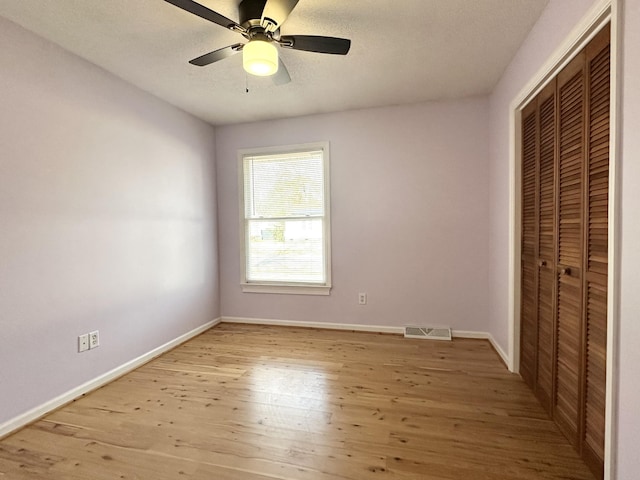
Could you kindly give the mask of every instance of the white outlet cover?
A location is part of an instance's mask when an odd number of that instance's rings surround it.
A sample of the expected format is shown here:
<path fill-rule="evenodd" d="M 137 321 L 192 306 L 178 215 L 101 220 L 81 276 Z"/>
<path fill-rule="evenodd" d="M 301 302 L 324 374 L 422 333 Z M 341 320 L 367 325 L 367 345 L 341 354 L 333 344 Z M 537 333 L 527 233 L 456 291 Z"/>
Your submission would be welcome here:
<path fill-rule="evenodd" d="M 91 349 L 96 348 L 100 345 L 99 338 L 99 331 L 95 330 L 97 331 L 90 332 L 88 335 L 89 341 L 89 348 Z"/>
<path fill-rule="evenodd" d="M 78 352 L 83 352 L 89 350 L 89 336 L 88 334 L 84 334 L 79 336 L 78 337 Z"/>

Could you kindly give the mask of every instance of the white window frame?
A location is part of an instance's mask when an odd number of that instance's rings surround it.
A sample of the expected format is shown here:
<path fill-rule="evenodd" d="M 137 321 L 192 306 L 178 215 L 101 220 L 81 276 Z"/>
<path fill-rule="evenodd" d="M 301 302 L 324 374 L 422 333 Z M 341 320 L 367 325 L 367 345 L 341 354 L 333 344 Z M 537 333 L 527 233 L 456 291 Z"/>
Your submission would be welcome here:
<path fill-rule="evenodd" d="M 304 144 L 244 149 L 238 150 L 238 182 L 239 198 L 241 286 L 244 293 L 251 293 L 293 294 L 308 295 L 329 295 L 331 288 L 331 247 L 330 194 L 330 165 L 329 142 L 318 142 Z M 323 159 L 324 191 L 325 211 L 323 222 L 325 261 L 325 283 L 305 283 L 253 281 L 249 282 L 247 278 L 247 228 L 248 222 L 245 215 L 244 168 L 244 157 L 253 156 L 296 153 L 322 150 Z"/>

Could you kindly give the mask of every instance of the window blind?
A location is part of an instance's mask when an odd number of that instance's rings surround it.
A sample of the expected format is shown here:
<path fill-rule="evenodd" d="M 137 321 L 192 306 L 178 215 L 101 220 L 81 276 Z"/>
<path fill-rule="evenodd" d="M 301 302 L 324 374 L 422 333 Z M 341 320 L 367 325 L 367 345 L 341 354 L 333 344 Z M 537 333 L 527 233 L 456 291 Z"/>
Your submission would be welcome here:
<path fill-rule="evenodd" d="M 322 150 L 309 151 L 283 154 L 245 156 L 243 160 L 246 273 L 246 282 L 306 283 L 321 284 L 326 283 L 325 200 L 324 158 Z"/>

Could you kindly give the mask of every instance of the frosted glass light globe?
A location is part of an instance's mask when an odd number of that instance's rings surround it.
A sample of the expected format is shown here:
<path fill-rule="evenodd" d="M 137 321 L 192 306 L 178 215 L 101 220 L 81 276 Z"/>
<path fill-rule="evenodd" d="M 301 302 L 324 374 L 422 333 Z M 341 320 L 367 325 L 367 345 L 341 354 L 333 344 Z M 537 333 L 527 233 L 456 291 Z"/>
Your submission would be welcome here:
<path fill-rule="evenodd" d="M 269 76 L 275 74 L 278 70 L 278 54 L 276 46 L 271 42 L 253 39 L 244 45 L 243 52 L 243 66 L 246 72 L 258 76 Z"/>

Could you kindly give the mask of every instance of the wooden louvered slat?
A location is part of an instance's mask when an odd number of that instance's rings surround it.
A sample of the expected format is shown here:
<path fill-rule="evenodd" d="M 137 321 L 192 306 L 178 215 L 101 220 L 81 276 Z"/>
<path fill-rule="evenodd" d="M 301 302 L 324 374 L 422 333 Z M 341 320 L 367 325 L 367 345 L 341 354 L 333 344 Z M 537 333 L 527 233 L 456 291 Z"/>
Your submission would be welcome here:
<path fill-rule="evenodd" d="M 607 302 L 608 250 L 608 208 L 610 97 L 610 65 L 609 30 L 604 30 L 587 47 L 586 53 L 588 90 L 587 95 L 587 181 L 585 209 L 586 219 L 586 270 L 584 284 L 585 317 L 584 322 L 584 382 L 581 449 L 584 458 L 598 478 L 604 478 L 604 461 L 606 394 Z"/>
<path fill-rule="evenodd" d="M 560 269 L 557 276 L 557 296 L 555 380 L 554 418 L 572 443 L 577 446 L 580 423 L 581 332 L 582 296 L 581 270 L 583 255 L 583 169 L 584 147 L 584 96 L 585 92 L 584 71 L 584 54 L 580 54 L 558 75 L 558 129 L 558 255 L 557 262 Z M 570 273 L 562 274 L 562 268 L 570 268 Z"/>
<path fill-rule="evenodd" d="M 585 459 L 597 475 L 601 478 L 603 477 L 604 455 L 605 414 L 606 396 L 606 349 L 607 327 L 607 297 L 606 280 L 602 278 L 597 280 L 597 274 L 588 275 L 592 280 L 587 282 L 586 291 L 587 300 L 586 307 L 586 331 L 585 384 L 582 445 Z"/>
<path fill-rule="evenodd" d="M 554 301 L 554 286 L 555 276 L 552 268 L 542 268 L 539 272 L 538 309 L 538 340 L 536 393 L 543 406 L 551 413 L 552 409 L 552 403 L 554 371 L 553 358 L 554 360 L 554 331 L 553 327 L 555 306 Z"/>
<path fill-rule="evenodd" d="M 537 168 L 536 164 L 537 152 L 537 131 L 536 106 L 532 105 L 523 111 L 522 178 L 522 263 L 521 272 L 522 276 L 521 291 L 521 339 L 520 372 L 522 377 L 529 386 L 535 389 L 537 354 L 537 268 L 536 264 L 537 244 L 537 226 L 536 203 Z"/>
<path fill-rule="evenodd" d="M 532 262 L 523 262 L 522 269 L 523 280 L 522 285 L 521 329 L 521 348 L 520 371 L 522 377 L 529 386 L 534 387 L 536 356 L 536 298 L 535 294 L 536 288 L 535 280 L 536 276 L 535 267 Z"/>
<path fill-rule="evenodd" d="M 537 317 L 538 321 L 537 342 L 537 372 L 535 392 L 542 404 L 548 412 L 552 412 L 554 357 L 555 276 L 554 271 L 556 242 L 555 237 L 555 180 L 556 110 L 556 84 L 553 80 L 538 96 L 539 114 L 539 141 L 538 230 L 538 257 L 540 261 L 538 275 Z"/>
<path fill-rule="evenodd" d="M 558 290 L 558 307 L 556 373 L 556 393 L 554 414 L 561 427 L 570 440 L 575 444 L 578 427 L 578 415 L 580 375 L 580 339 L 581 335 L 580 308 L 580 294 L 581 290 L 580 281 L 569 278 L 559 281 Z"/>
<path fill-rule="evenodd" d="M 589 142 L 589 186 L 588 209 L 588 242 L 587 246 L 588 256 L 588 271 L 606 275 L 608 268 L 607 262 L 608 254 L 608 186 L 609 132 L 609 116 L 610 90 L 608 73 L 610 68 L 609 48 L 602 49 L 589 63 L 590 73 L 589 114 L 590 135 Z M 593 131 L 592 125 L 597 125 L 597 132 Z"/>

